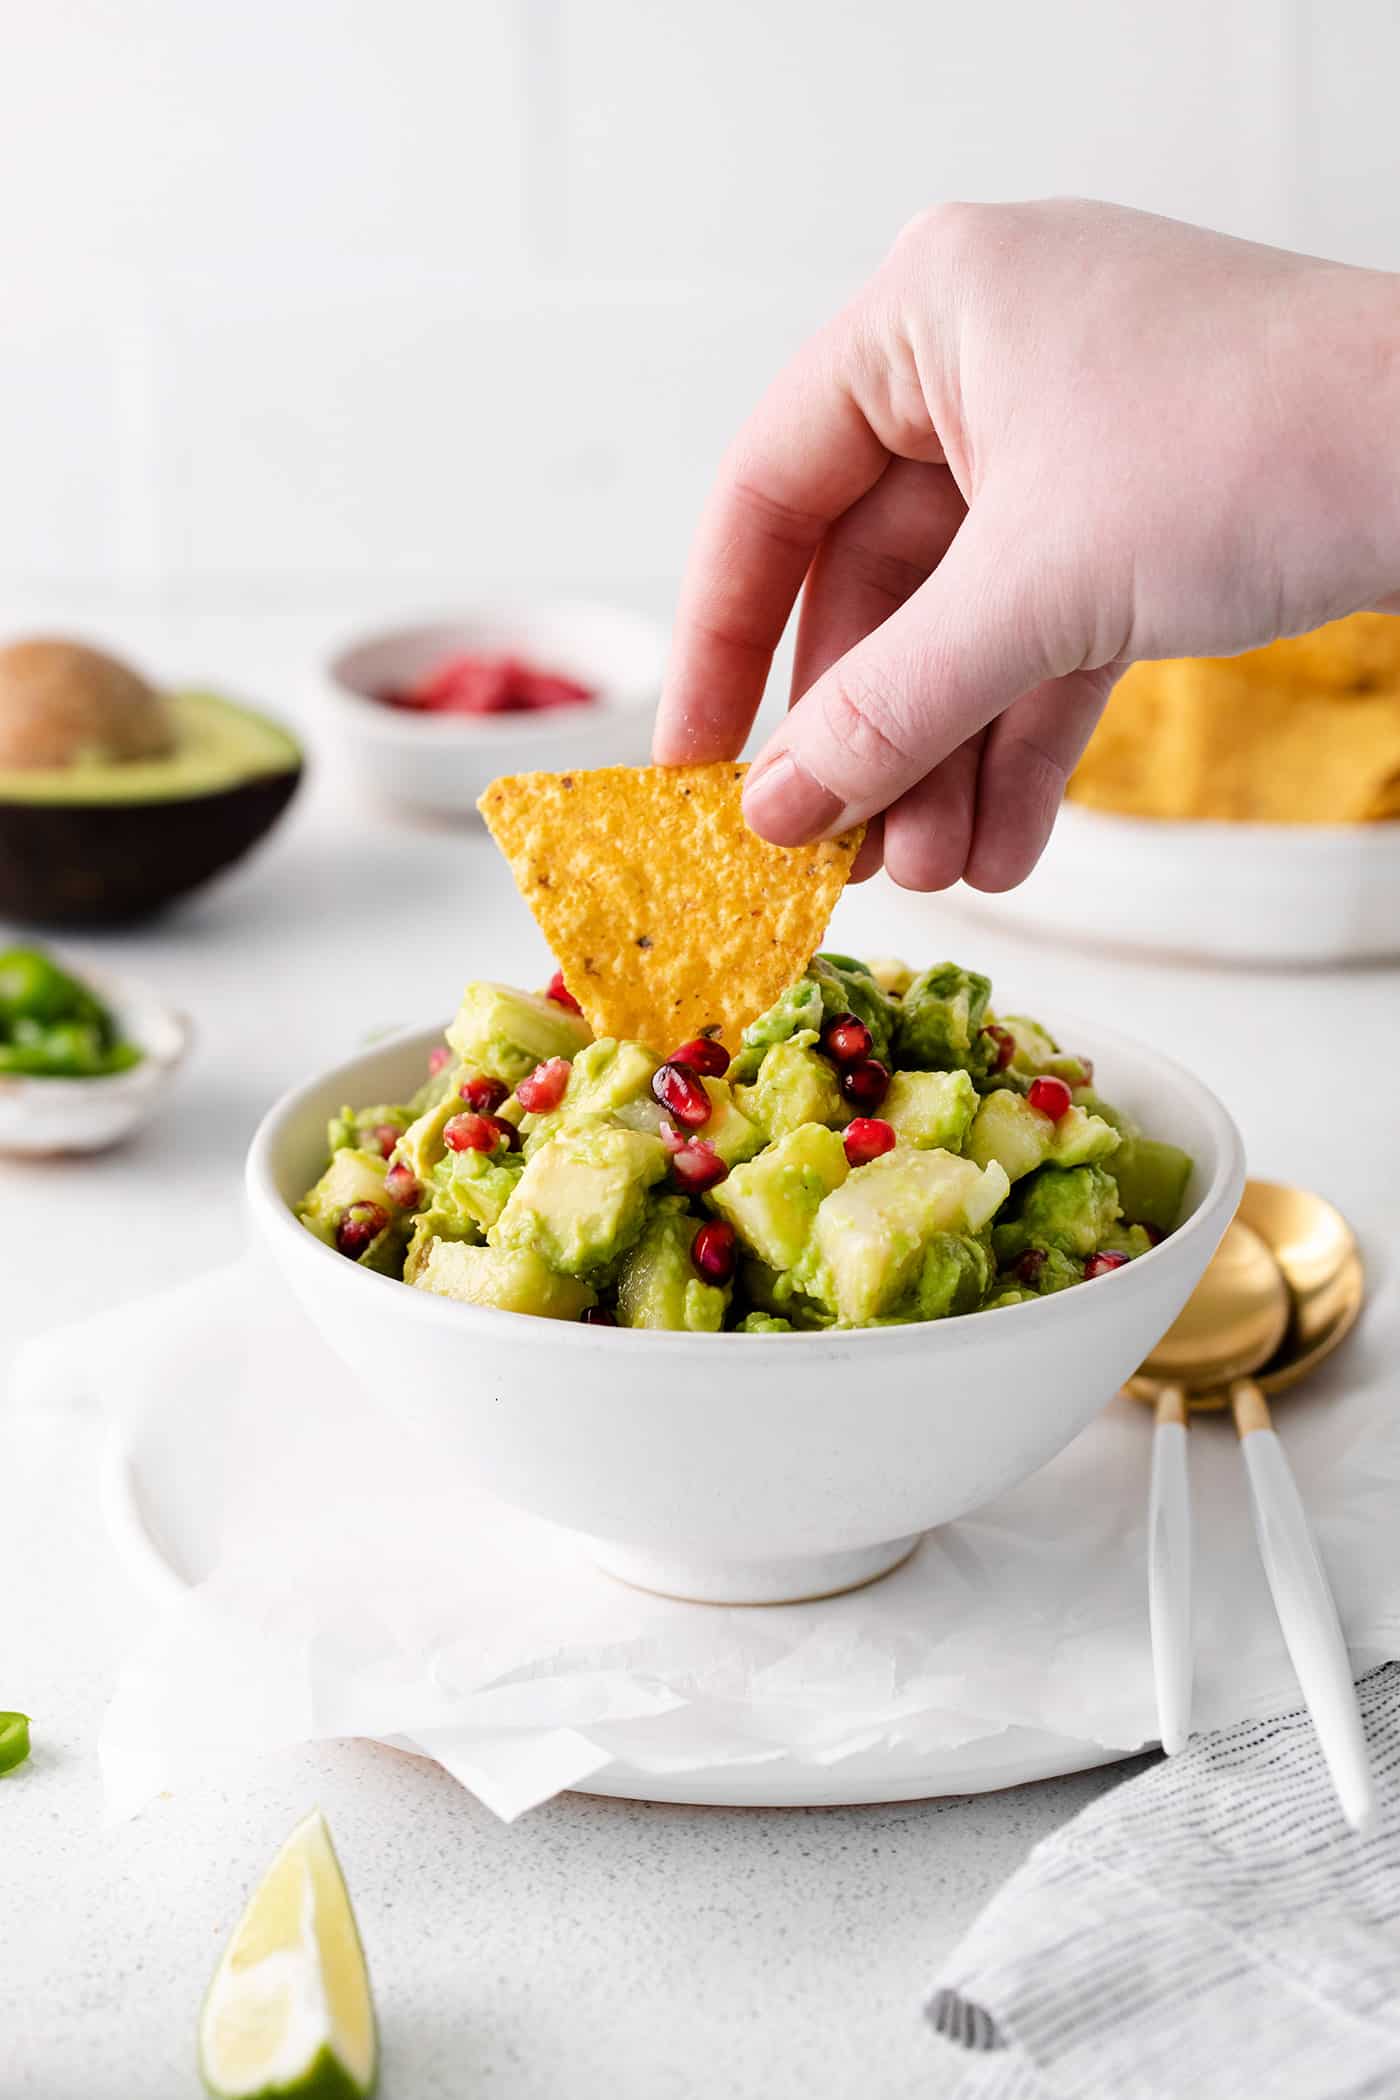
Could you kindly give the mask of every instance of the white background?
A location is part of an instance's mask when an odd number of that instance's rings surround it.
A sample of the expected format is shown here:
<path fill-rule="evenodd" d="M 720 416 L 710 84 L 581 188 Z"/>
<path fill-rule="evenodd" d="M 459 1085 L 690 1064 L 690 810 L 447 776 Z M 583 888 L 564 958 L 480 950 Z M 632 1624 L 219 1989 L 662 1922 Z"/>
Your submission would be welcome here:
<path fill-rule="evenodd" d="M 0 0 L 0 597 L 39 608 L 75 582 L 86 606 L 421 603 L 516 584 L 591 588 L 664 603 L 718 447 L 780 359 L 868 273 L 905 219 L 936 198 L 1093 193 L 1357 260 L 1400 264 L 1394 125 L 1400 12 L 1387 0 L 1181 0 L 1151 5 L 1112 0 L 493 0 Z"/>

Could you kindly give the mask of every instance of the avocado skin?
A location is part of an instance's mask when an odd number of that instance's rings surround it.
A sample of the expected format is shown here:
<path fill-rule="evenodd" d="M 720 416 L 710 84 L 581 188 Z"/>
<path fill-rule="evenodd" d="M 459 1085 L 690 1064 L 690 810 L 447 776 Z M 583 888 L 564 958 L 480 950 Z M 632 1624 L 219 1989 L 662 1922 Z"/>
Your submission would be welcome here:
<path fill-rule="evenodd" d="M 304 768 L 298 766 L 189 798 L 68 804 L 0 799 L 0 915 L 13 922 L 55 926 L 111 926 L 146 917 L 205 883 L 247 853 L 278 819 L 296 792 Z"/>

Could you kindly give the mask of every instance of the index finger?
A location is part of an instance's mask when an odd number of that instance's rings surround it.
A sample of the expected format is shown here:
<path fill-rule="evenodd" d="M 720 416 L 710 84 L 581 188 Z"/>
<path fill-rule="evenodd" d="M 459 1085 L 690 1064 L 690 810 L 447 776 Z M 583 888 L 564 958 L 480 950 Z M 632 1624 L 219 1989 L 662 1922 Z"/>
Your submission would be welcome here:
<path fill-rule="evenodd" d="M 813 340 L 779 377 L 733 443 L 706 504 L 690 554 L 677 613 L 671 655 L 653 739 L 653 757 L 662 765 L 734 758 L 744 743 L 764 690 L 771 660 L 816 549 L 831 523 L 878 480 L 891 456 L 855 400 L 848 369 L 849 324 L 838 324 Z"/>

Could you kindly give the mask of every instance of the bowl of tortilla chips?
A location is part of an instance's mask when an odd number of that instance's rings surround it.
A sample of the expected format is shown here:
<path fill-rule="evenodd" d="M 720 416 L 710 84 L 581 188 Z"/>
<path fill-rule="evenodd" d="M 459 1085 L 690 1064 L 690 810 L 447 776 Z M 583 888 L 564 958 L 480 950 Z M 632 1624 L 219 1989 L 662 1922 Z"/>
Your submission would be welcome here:
<path fill-rule="evenodd" d="M 1363 613 L 1235 658 L 1175 660 L 1137 664 L 1121 680 L 1070 784 L 1066 806 L 1041 864 L 1019 890 L 995 897 L 963 892 L 966 901 L 1001 918 L 1082 942 L 1241 963 L 1314 964 L 1374 960 L 1400 955 L 1400 618 Z"/>

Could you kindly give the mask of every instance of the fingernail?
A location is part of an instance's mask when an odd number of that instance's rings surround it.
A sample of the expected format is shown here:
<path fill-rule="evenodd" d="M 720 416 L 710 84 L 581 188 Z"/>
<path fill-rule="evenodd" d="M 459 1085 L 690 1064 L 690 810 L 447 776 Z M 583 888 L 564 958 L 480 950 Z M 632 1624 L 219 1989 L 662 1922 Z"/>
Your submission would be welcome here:
<path fill-rule="evenodd" d="M 814 838 L 835 823 L 843 808 L 842 799 L 815 780 L 788 751 L 783 751 L 749 775 L 743 795 L 744 814 L 751 827 L 770 842 L 781 845 L 795 845 Z"/>

